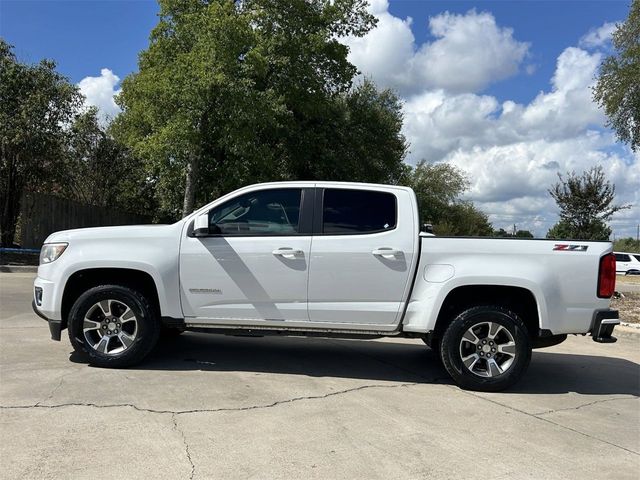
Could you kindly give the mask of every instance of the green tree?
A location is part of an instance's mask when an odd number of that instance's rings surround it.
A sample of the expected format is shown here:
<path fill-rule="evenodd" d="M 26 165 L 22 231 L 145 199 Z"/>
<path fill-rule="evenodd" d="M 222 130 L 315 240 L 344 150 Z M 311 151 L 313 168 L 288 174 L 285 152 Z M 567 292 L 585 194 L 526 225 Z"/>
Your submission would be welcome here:
<path fill-rule="evenodd" d="M 614 251 L 636 253 L 640 253 L 640 241 L 637 240 L 631 237 L 624 238 L 618 239 L 614 242 Z"/>
<path fill-rule="evenodd" d="M 99 122 L 96 108 L 92 107 L 78 115 L 68 131 L 68 143 L 65 162 L 65 180 L 57 188 L 57 193 L 65 197 L 90 205 L 109 207 L 126 211 L 154 216 L 156 207 L 153 192 L 154 185 L 146 178 L 144 166 L 126 147 L 114 140 Z"/>
<path fill-rule="evenodd" d="M 304 128 L 303 124 L 292 125 L 289 131 L 294 133 L 291 137 L 292 144 L 281 151 L 283 156 L 287 156 L 292 161 L 287 167 L 291 179 L 309 179 L 382 183 L 397 183 L 404 173 L 407 166 L 403 163 L 407 149 L 407 143 L 401 132 L 403 118 L 401 110 L 402 105 L 398 97 L 390 90 L 379 91 L 372 82 L 366 81 L 347 92 L 340 94 L 329 102 L 332 112 L 328 118 L 314 118 L 315 128 Z M 299 137 L 307 135 L 305 152 L 299 150 Z"/>
<path fill-rule="evenodd" d="M 517 230 L 515 233 L 506 231 L 503 227 L 498 230 L 495 230 L 492 235 L 495 237 L 505 237 L 528 238 L 534 238 L 534 235 L 530 231 L 526 230 Z M 514 228 L 515 230 L 515 225 Z"/>
<path fill-rule="evenodd" d="M 113 123 L 113 133 L 147 162 L 150 176 L 156 180 L 162 208 L 173 216 L 190 213 L 196 200 L 200 203 L 246 183 L 276 179 L 359 178 L 382 179 L 400 175 L 406 145 L 400 134 L 401 118 L 398 100 L 391 92 L 377 92 L 370 83 L 351 90 L 356 68 L 347 61 L 348 48 L 337 40 L 344 35 L 362 36 L 375 25 L 375 18 L 366 12 L 366 0 L 248 0 L 241 2 L 226 0 L 160 0 L 160 21 L 151 34 L 149 47 L 140 54 L 139 71 L 124 80 L 118 101 L 124 112 Z M 384 139 L 390 139 L 393 145 L 380 145 Z M 368 147 L 365 141 L 377 140 Z"/>
<path fill-rule="evenodd" d="M 55 65 L 52 61 L 44 60 L 34 65 L 20 63 L 13 53 L 10 45 L 0 38 L 0 244 L 5 247 L 13 243 L 15 228 L 20 209 L 21 196 L 24 189 L 39 189 L 61 177 L 67 138 L 66 126 L 72 121 L 82 102 L 82 97 L 77 88 L 55 70 Z"/>
<path fill-rule="evenodd" d="M 618 25 L 612 36 L 612 40 L 615 50 L 614 54 L 606 57 L 601 65 L 597 81 L 594 90 L 594 99 L 603 109 L 608 118 L 608 123 L 616 132 L 619 139 L 624 142 L 630 144 L 633 150 L 637 150 L 640 146 L 640 0 L 633 0 L 627 20 Z"/>
<path fill-rule="evenodd" d="M 488 216 L 469 201 L 458 201 L 449 206 L 446 216 L 434 225 L 434 233 L 440 235 L 463 236 L 491 236 L 493 231 L 492 225 L 488 220 Z"/>
<path fill-rule="evenodd" d="M 530 231 L 526 230 L 517 230 L 515 236 L 515 237 L 522 238 L 534 238 L 534 236 Z"/>
<path fill-rule="evenodd" d="M 487 236 L 492 234 L 493 230 L 486 215 L 475 207 L 471 202 L 461 200 L 462 194 L 467 190 L 469 183 L 462 171 L 451 165 L 445 163 L 437 164 L 430 164 L 423 160 L 413 168 L 407 168 L 398 183 L 412 187 L 416 194 L 421 222 L 433 224 L 434 233 L 439 235 L 464 236 Z"/>
<path fill-rule="evenodd" d="M 567 173 L 566 178 L 559 174 L 559 181 L 549 191 L 560 209 L 560 221 L 548 231 L 547 238 L 560 238 L 590 240 L 607 240 L 611 234 L 611 230 L 606 223 L 615 213 L 630 207 L 626 205 L 617 205 L 613 203 L 615 198 L 615 186 L 607 180 L 602 167 L 596 166 L 578 176 L 575 172 Z"/>

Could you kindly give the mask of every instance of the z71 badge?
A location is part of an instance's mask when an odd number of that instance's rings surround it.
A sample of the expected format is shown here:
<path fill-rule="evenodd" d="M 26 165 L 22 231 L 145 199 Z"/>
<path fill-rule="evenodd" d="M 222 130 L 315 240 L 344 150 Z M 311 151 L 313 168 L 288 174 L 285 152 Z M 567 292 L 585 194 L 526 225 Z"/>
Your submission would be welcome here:
<path fill-rule="evenodd" d="M 561 244 L 555 244 L 553 250 L 556 251 L 578 251 L 583 252 L 587 251 L 588 247 L 588 245 L 583 245 Z"/>

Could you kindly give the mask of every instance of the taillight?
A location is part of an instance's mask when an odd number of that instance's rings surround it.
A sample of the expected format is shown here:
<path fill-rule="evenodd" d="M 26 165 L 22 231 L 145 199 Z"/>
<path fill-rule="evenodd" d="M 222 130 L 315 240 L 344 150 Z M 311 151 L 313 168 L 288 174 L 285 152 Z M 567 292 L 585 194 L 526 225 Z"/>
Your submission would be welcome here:
<path fill-rule="evenodd" d="M 601 298 L 610 298 L 613 294 L 615 289 L 616 269 L 616 262 L 614 254 L 612 253 L 601 257 L 600 262 L 598 280 L 598 285 L 597 296 Z"/>

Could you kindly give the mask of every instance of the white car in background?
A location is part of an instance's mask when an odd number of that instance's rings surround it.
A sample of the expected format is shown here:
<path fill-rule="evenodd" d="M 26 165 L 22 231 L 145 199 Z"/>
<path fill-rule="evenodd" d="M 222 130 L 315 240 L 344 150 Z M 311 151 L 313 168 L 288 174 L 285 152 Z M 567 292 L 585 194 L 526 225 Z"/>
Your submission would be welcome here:
<path fill-rule="evenodd" d="M 616 261 L 616 273 L 619 275 L 640 275 L 640 254 L 636 253 L 622 252 L 614 252 Z"/>

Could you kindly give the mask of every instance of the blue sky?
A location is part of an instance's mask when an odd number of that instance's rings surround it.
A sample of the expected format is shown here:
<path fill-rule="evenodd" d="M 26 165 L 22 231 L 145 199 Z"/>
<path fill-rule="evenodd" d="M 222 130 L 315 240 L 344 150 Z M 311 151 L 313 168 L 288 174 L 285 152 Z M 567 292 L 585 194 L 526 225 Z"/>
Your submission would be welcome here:
<path fill-rule="evenodd" d="M 121 78 L 136 70 L 138 52 L 147 46 L 149 33 L 157 21 L 158 6 L 155 0 L 0 0 L 0 35 L 14 45 L 19 58 L 24 61 L 37 61 L 43 58 L 52 58 L 59 64 L 59 70 L 76 83 L 86 76 L 98 75 L 102 68 L 109 68 Z M 398 18 L 412 17 L 417 27 L 429 17 L 444 11 L 465 13 L 471 9 L 491 12 L 499 24 L 513 28 L 515 38 L 532 44 L 530 62 L 536 66 L 536 72 L 525 79 L 515 78 L 490 87 L 486 92 L 499 98 L 510 98 L 522 102 L 530 101 L 540 90 L 546 89 L 555 66 L 555 59 L 567 45 L 575 44 L 591 27 L 624 19 L 628 11 L 628 0 L 576 1 L 555 0 L 541 1 L 489 1 L 477 2 L 459 1 L 391 0 L 389 11 Z M 429 33 L 425 28 L 415 28 L 416 41 L 421 42 L 431 39 Z"/>
<path fill-rule="evenodd" d="M 601 163 L 618 187 L 619 201 L 640 204 L 640 158 L 615 140 L 604 124 L 604 115 L 591 103 L 590 88 L 599 62 L 612 48 L 607 40 L 614 23 L 627 18 L 629 0 L 575 1 L 460 1 L 372 0 L 371 10 L 379 19 L 378 28 L 364 39 L 346 39 L 352 50 L 350 59 L 380 86 L 396 89 L 405 103 L 405 134 L 411 143 L 410 164 L 422 159 L 451 162 L 464 170 L 471 182 L 469 197 L 486 211 L 496 227 L 516 224 L 542 235 L 558 218 L 546 190 L 558 172 L 585 169 Z M 158 4 L 151 0 L 54 1 L 0 0 L 0 35 L 14 46 L 20 60 L 34 63 L 42 58 L 55 59 L 61 72 L 80 85 L 89 102 L 100 107 L 108 116 L 118 112 L 112 99 L 120 80 L 137 68 L 137 53 L 146 47 L 149 33 L 157 21 Z M 637 207 L 622 214 L 612 223 L 617 236 L 632 234 L 640 218 L 640 211 Z"/>
<path fill-rule="evenodd" d="M 417 27 L 424 19 L 444 11 L 464 13 L 472 9 L 491 12 L 496 19 L 497 23 L 512 28 L 515 36 L 518 40 L 531 43 L 530 62 L 537 67 L 535 72 L 526 78 L 514 78 L 493 86 L 486 92 L 501 99 L 509 98 L 522 102 L 530 101 L 541 90 L 548 88 L 548 82 L 554 71 L 556 59 L 565 47 L 576 43 L 590 29 L 603 23 L 620 21 L 626 18 L 628 11 L 628 0 L 578 1 L 555 0 L 515 1 L 483 1 L 479 2 L 457 1 L 441 1 L 391 0 L 389 9 L 394 15 L 402 17 L 412 16 Z M 416 27 L 416 40 L 421 41 L 429 40 L 428 31 Z"/>

